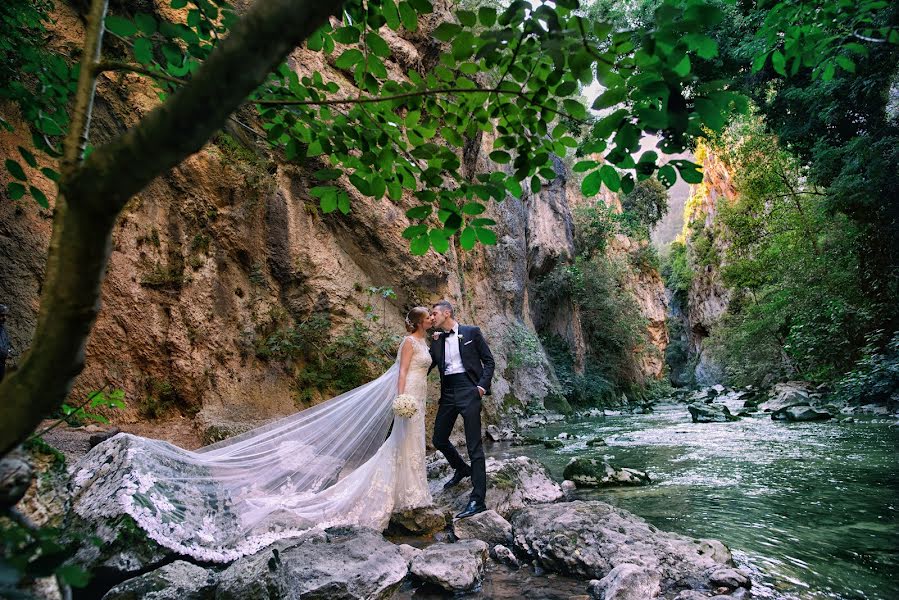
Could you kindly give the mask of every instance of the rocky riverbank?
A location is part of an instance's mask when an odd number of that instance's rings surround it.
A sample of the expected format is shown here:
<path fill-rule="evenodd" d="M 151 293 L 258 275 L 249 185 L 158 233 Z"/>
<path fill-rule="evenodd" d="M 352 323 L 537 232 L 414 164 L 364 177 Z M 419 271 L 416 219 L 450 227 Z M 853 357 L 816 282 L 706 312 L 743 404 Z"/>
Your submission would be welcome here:
<path fill-rule="evenodd" d="M 230 598 L 389 598 L 397 594 L 446 595 L 479 592 L 495 576 L 510 578 L 557 577 L 582 597 L 613 599 L 644 598 L 744 597 L 749 584 L 748 573 L 735 569 L 729 550 L 718 541 L 693 539 L 660 530 L 631 513 L 599 501 L 566 501 L 566 494 L 542 464 L 525 457 L 488 461 L 488 512 L 454 523 L 452 517 L 470 491 L 465 483 L 449 493 L 441 488 L 449 470 L 444 460 L 432 458 L 428 469 L 435 507 L 396 514 L 386 534 L 369 530 L 346 528 L 309 531 L 301 536 L 281 540 L 254 554 L 225 565 L 204 564 L 175 553 L 147 539 L 127 515 L 95 514 L 82 519 L 66 512 L 67 500 L 58 494 L 53 508 L 69 533 L 86 532 L 74 561 L 95 574 L 91 584 L 74 597 L 119 600 L 135 598 L 221 599 Z M 46 490 L 25 505 L 38 505 Z M 53 591 L 45 587 L 42 594 L 53 598 Z M 57 487 L 64 488 L 68 483 L 59 479 Z"/>

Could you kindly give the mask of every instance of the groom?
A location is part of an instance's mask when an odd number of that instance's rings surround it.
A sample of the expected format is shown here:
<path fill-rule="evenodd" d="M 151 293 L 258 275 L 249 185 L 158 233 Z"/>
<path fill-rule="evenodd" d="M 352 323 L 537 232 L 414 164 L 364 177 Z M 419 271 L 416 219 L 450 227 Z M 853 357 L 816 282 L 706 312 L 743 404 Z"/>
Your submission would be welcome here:
<path fill-rule="evenodd" d="M 485 511 L 486 481 L 485 457 L 481 437 L 481 399 L 485 394 L 489 394 L 495 363 L 489 348 L 478 327 L 461 325 L 455 321 L 453 307 L 448 301 L 442 300 L 433 305 L 432 314 L 437 331 L 433 337 L 430 349 L 432 364 L 429 370 L 438 367 L 441 383 L 441 393 L 434 427 L 433 444 L 444 455 L 455 470 L 454 476 L 444 485 L 445 489 L 452 488 L 467 476 L 472 478 L 473 489 L 467 507 L 455 517 L 464 518 Z M 467 450 L 472 466 L 467 465 L 448 438 L 460 413 L 463 418 Z"/>

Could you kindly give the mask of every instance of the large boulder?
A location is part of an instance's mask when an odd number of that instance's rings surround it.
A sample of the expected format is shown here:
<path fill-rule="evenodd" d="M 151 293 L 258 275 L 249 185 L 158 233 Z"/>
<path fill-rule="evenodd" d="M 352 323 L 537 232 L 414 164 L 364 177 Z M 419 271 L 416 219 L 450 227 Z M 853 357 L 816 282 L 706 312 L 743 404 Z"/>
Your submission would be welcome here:
<path fill-rule="evenodd" d="M 408 562 L 399 547 L 387 541 L 378 532 L 348 528 L 328 530 L 322 534 L 282 540 L 252 555 L 239 559 L 220 574 L 216 600 L 241 600 L 251 598 L 277 598 L 286 600 L 379 599 L 391 597 L 407 574 Z"/>
<path fill-rule="evenodd" d="M 184 561 L 179 560 L 134 578 L 125 581 L 112 588 L 103 596 L 101 600 L 213 600 L 218 577 L 215 572 Z"/>
<path fill-rule="evenodd" d="M 511 524 L 494 510 L 489 510 L 464 519 L 458 519 L 454 521 L 453 526 L 454 533 L 458 539 L 478 539 L 486 542 L 491 545 L 502 544 L 509 544 L 512 539 L 512 529 Z"/>
<path fill-rule="evenodd" d="M 726 566 L 732 566 L 729 553 L 721 551 L 720 542 L 710 543 L 660 531 L 639 517 L 605 503 L 596 501 L 576 501 L 549 505 L 529 506 L 517 512 L 513 519 L 514 546 L 519 554 L 531 557 L 539 567 L 563 574 L 589 579 L 602 579 L 611 574 L 614 568 L 625 563 L 631 564 L 650 574 L 658 574 L 660 590 L 664 593 L 678 589 L 713 590 L 711 576 Z"/>
<path fill-rule="evenodd" d="M 584 457 L 577 457 L 571 459 L 564 469 L 563 475 L 566 480 L 573 481 L 577 487 L 602 487 L 625 486 L 638 486 L 650 483 L 650 478 L 646 473 L 633 469 L 615 467 L 603 459 Z"/>
<path fill-rule="evenodd" d="M 559 484 L 554 481 L 545 466 L 530 458 L 521 456 L 515 458 L 500 460 L 488 457 L 486 464 L 488 487 L 486 498 L 486 506 L 506 518 L 514 511 L 530 504 L 554 502 L 564 499 L 564 494 Z M 443 490 L 443 484 L 453 473 L 444 459 L 439 459 L 430 463 L 428 469 L 430 490 L 436 505 L 445 506 L 454 511 L 462 510 L 468 502 L 471 491 L 471 479 L 467 478 L 450 490 Z"/>
<path fill-rule="evenodd" d="M 452 544 L 440 543 L 429 546 L 412 560 L 410 570 L 413 576 L 425 582 L 437 585 L 450 592 L 464 592 L 473 590 L 479 586 L 482 581 L 488 555 L 488 545 L 480 540 L 465 540 Z"/>
<path fill-rule="evenodd" d="M 394 512 L 391 516 L 387 531 L 387 535 L 431 535 L 446 528 L 447 520 L 445 512 L 437 507 L 424 507 Z"/>
<path fill-rule="evenodd" d="M 819 421 L 832 419 L 832 415 L 826 411 L 819 411 L 807 405 L 795 405 L 773 412 L 771 415 L 772 420 L 782 420 L 792 422 Z"/>
<path fill-rule="evenodd" d="M 592 580 L 587 588 L 591 596 L 598 600 L 646 600 L 657 596 L 660 590 L 659 582 L 660 578 L 658 572 L 633 564 L 625 563 L 615 567 L 602 580 Z"/>
<path fill-rule="evenodd" d="M 795 405 L 808 405 L 810 402 L 810 385 L 804 382 L 791 381 L 774 385 L 770 391 L 767 400 L 757 406 L 758 410 L 764 412 L 774 412 Z"/>
<path fill-rule="evenodd" d="M 727 406 L 720 404 L 691 404 L 687 406 L 694 423 L 702 423 L 725 422 L 738 420 L 738 417 L 731 414 Z"/>

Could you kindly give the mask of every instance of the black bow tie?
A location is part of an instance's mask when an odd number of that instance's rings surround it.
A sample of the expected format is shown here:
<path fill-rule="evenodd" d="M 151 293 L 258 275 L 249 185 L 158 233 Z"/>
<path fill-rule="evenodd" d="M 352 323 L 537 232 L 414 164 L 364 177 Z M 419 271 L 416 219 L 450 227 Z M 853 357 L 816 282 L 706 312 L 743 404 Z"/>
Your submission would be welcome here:
<path fill-rule="evenodd" d="M 445 338 L 453 335 L 456 335 L 456 333 L 453 329 L 449 331 L 444 331 L 440 332 L 441 338 Z"/>

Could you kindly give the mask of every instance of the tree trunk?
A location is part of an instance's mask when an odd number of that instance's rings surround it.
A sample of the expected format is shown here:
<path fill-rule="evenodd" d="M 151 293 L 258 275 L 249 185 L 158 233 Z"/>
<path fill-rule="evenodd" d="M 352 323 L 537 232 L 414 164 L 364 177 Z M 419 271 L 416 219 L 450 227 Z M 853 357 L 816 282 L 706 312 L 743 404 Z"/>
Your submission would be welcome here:
<path fill-rule="evenodd" d="M 163 174 L 200 149 L 228 117 L 286 56 L 341 8 L 342 1 L 326 2 L 319 0 L 258 0 L 211 54 L 189 83 L 124 134 L 92 153 L 84 162 L 64 165 L 35 339 L 19 370 L 9 375 L 0 385 L 0 402 L 4 415 L 0 428 L 0 456 L 22 442 L 41 420 L 64 401 L 84 363 L 84 347 L 100 306 L 100 290 L 111 248 L 111 235 L 116 219 L 128 200 L 156 177 Z M 88 119 L 93 90 L 92 85 L 80 86 L 75 106 L 86 107 Z M 87 46 L 85 54 L 95 60 Z M 72 132 L 70 138 L 83 133 Z"/>

